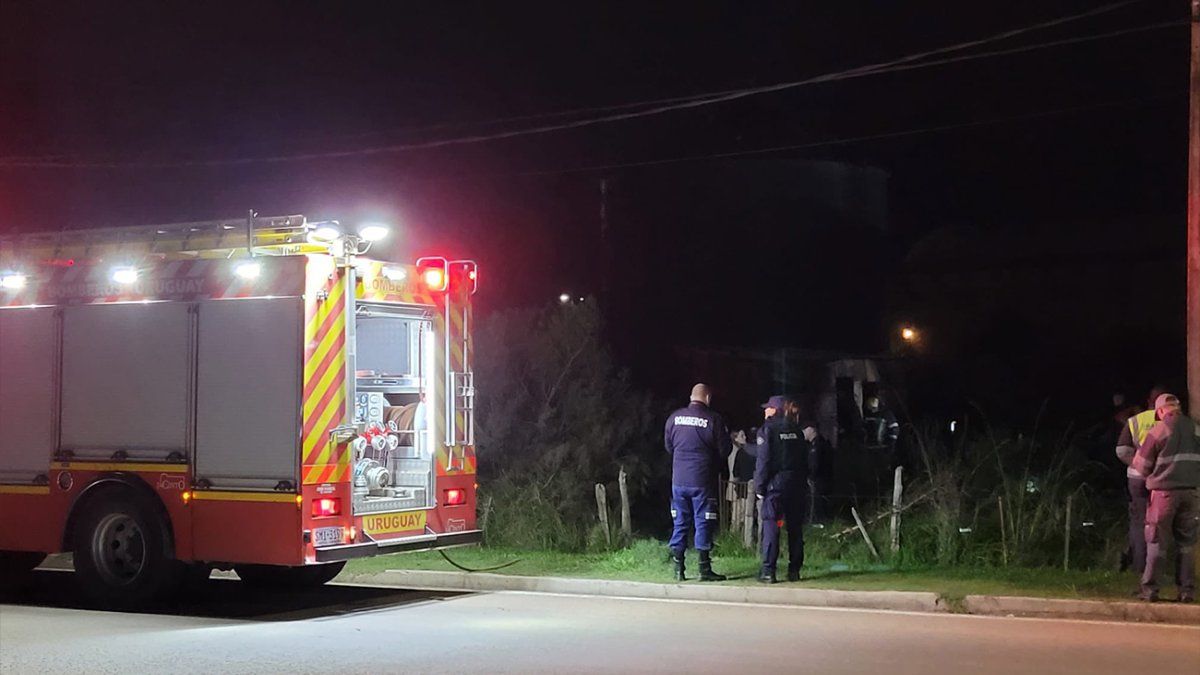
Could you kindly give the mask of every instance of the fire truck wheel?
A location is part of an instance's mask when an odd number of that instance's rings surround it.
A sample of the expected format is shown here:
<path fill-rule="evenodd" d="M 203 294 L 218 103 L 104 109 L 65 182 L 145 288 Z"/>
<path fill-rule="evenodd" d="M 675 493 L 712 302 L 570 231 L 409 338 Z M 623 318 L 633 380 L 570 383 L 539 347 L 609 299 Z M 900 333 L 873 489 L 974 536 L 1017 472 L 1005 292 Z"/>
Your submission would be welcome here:
<path fill-rule="evenodd" d="M 0 551 L 0 589 L 17 588 L 28 578 L 30 572 L 35 568 L 46 558 L 46 554 L 34 552 Z"/>
<path fill-rule="evenodd" d="M 320 586 L 330 581 L 339 574 L 345 565 L 345 561 L 324 564 L 294 567 L 267 565 L 243 565 L 235 566 L 235 570 L 242 581 L 251 585 L 268 588 L 299 588 Z"/>
<path fill-rule="evenodd" d="M 137 606 L 165 596 L 178 590 L 183 566 L 171 556 L 169 549 L 169 534 L 165 521 L 146 499 L 127 491 L 113 491 L 101 495 L 91 502 L 75 528 L 74 547 L 74 563 L 80 586 L 89 598 L 104 606 Z"/>

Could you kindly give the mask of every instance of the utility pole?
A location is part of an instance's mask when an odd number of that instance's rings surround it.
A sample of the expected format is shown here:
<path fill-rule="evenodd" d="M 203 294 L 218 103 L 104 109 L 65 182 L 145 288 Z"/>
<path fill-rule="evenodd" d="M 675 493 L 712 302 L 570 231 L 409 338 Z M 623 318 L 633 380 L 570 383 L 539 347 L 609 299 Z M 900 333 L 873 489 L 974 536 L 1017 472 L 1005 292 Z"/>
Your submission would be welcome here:
<path fill-rule="evenodd" d="M 1200 0 L 1191 0 L 1190 51 L 1189 138 L 1187 237 L 1187 276 L 1186 311 L 1187 333 L 1186 337 L 1187 367 L 1190 415 L 1200 421 Z"/>

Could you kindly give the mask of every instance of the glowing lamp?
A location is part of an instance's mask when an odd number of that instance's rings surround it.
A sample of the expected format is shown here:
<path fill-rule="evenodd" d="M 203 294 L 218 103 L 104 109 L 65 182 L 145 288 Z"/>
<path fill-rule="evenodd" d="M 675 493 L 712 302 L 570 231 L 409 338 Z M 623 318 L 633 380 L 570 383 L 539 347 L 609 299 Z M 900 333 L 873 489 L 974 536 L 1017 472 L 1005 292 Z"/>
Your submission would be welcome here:
<path fill-rule="evenodd" d="M 469 294 L 473 294 L 477 291 L 478 285 L 478 275 L 477 262 L 470 260 L 457 260 L 450 263 L 450 267 L 453 280 L 453 286 L 457 289 L 465 289 Z"/>
<path fill-rule="evenodd" d="M 325 517 L 340 515 L 340 505 L 341 499 L 325 497 L 313 500 L 312 505 L 312 517 Z"/>
<path fill-rule="evenodd" d="M 449 286 L 449 274 L 450 264 L 445 257 L 423 257 L 416 260 L 420 279 L 427 288 L 432 291 L 445 291 Z"/>
<path fill-rule="evenodd" d="M 134 283 L 138 280 L 139 274 L 137 269 L 132 267 L 116 267 L 111 274 L 111 279 L 116 283 L 126 285 Z"/>
<path fill-rule="evenodd" d="M 261 273 L 261 265 L 257 262 L 242 262 L 235 267 L 234 272 L 240 278 L 246 280 L 253 280 L 258 278 Z"/>
<path fill-rule="evenodd" d="M 445 502 L 444 500 L 445 505 L 452 506 L 462 505 L 466 503 L 466 492 L 464 489 L 456 488 L 444 490 Z"/>
<path fill-rule="evenodd" d="M 423 275 L 423 279 L 426 285 L 432 290 L 443 290 L 445 286 L 445 274 L 441 269 L 435 268 L 430 268 L 425 271 Z"/>
<path fill-rule="evenodd" d="M 371 242 L 379 241 L 387 237 L 389 233 L 389 229 L 386 225 L 375 223 L 369 223 L 360 227 L 358 231 L 359 235 L 364 241 Z"/>
<path fill-rule="evenodd" d="M 21 290 L 27 285 L 27 279 L 26 275 L 18 273 L 7 273 L 0 277 L 0 288 L 8 290 Z"/>
<path fill-rule="evenodd" d="M 913 342 L 917 339 L 918 335 L 917 331 L 910 326 L 905 326 L 900 330 L 900 335 L 903 340 L 907 342 Z"/>

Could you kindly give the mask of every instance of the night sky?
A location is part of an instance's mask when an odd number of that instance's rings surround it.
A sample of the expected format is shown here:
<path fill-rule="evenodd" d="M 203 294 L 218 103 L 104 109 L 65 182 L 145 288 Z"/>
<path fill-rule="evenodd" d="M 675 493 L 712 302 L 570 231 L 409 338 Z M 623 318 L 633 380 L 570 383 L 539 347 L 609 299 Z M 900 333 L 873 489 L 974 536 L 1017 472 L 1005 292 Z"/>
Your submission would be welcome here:
<path fill-rule="evenodd" d="M 889 60 L 1101 7 L 1103 2 L 549 3 L 38 3 L 0 2 L 0 231 L 186 221 L 243 215 L 303 213 L 311 218 L 384 219 L 400 226 L 391 252 L 399 258 L 436 253 L 480 259 L 484 310 L 552 301 L 562 291 L 602 298 L 621 355 L 647 383 L 675 383 L 653 366 L 678 345 L 805 346 L 869 352 L 884 350 L 897 313 L 920 311 L 896 299 L 897 278 L 912 270 L 914 246 L 943 230 L 1014 234 L 1016 250 L 1037 248 L 1049 265 L 1074 261 L 1094 228 L 1155 243 L 1148 254 L 1151 265 L 1183 269 L 1187 95 L 1187 0 L 1138 1 L 1107 13 L 962 52 L 967 55 L 1173 22 L 1179 25 L 1014 54 L 809 86 L 644 118 L 488 142 L 304 160 L 226 164 L 226 160 L 360 150 L 507 131 L 596 115 L 497 120 L 786 82 Z M 1152 346 L 1167 353 L 1155 367 L 1165 372 L 1182 363 L 1182 286 L 1151 332 L 1179 337 L 1097 348 L 1097 360 Z M 1078 301 L 1107 313 L 1108 290 Z M 1098 285 L 1126 272 L 1091 266 Z M 1113 374 L 1111 386 L 1140 386 L 1144 379 Z M 65 163 L 57 168 L 15 166 L 26 159 Z M 606 185 L 607 230 L 601 224 L 601 181 Z M 813 146 L 739 155 L 767 147 Z"/>

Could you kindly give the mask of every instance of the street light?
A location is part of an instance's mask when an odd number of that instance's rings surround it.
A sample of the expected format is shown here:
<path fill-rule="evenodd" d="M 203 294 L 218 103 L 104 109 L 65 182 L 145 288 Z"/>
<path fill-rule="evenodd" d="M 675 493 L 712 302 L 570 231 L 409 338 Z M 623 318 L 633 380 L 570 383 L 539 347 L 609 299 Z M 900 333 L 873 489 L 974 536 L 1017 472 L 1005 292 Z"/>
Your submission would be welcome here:
<path fill-rule="evenodd" d="M 906 342 L 912 343 L 916 341 L 918 337 L 918 333 L 916 329 L 910 326 L 905 326 L 901 328 L 900 335 L 902 339 Z"/>
<path fill-rule="evenodd" d="M 571 296 L 567 293 L 563 293 L 557 298 L 561 304 L 567 304 L 571 301 Z"/>

